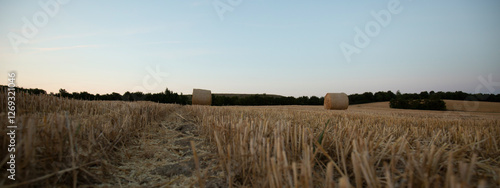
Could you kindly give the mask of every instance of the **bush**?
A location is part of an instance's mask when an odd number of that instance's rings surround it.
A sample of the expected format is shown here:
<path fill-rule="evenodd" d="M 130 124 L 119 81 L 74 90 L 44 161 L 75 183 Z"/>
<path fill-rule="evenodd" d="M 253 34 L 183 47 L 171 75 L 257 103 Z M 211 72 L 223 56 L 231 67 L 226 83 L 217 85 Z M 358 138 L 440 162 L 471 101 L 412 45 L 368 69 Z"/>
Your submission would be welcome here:
<path fill-rule="evenodd" d="M 446 106 L 445 102 L 441 99 L 437 98 L 423 99 L 413 99 L 395 98 L 397 99 L 392 99 L 390 102 L 390 108 L 409 109 L 430 110 L 446 110 Z"/>

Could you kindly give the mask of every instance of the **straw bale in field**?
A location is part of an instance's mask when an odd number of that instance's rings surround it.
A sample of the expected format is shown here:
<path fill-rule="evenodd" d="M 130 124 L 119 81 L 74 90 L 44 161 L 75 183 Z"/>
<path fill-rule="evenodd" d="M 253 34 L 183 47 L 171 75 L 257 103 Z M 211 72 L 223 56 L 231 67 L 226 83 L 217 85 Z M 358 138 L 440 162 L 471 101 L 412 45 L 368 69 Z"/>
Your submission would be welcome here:
<path fill-rule="evenodd" d="M 334 110 L 345 110 L 348 108 L 349 102 L 348 96 L 344 93 L 327 93 L 324 99 L 324 105 L 325 109 Z"/>
<path fill-rule="evenodd" d="M 212 97 L 211 92 L 210 90 L 197 89 L 193 89 L 192 98 L 192 104 L 195 105 L 211 105 L 212 101 Z"/>

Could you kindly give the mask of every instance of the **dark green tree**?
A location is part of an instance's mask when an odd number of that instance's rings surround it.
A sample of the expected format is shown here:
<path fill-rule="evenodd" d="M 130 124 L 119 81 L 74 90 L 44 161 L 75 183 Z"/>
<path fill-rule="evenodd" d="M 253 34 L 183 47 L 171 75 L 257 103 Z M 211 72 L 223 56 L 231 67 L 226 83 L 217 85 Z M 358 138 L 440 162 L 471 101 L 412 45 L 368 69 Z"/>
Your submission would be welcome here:
<path fill-rule="evenodd" d="M 71 98 L 70 94 L 71 96 L 71 94 L 64 89 L 61 88 L 59 91 L 58 95 L 61 97 L 66 98 Z"/>
<path fill-rule="evenodd" d="M 124 93 L 122 97 L 122 100 L 125 101 L 133 101 L 133 98 L 130 92 L 128 91 Z"/>

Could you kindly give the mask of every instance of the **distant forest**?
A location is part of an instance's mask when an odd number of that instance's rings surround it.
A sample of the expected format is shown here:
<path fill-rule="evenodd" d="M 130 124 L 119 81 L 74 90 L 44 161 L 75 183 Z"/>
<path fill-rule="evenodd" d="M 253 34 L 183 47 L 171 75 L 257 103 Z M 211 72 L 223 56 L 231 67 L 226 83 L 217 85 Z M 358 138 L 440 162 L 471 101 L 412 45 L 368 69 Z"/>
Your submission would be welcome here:
<path fill-rule="evenodd" d="M 366 92 L 362 94 L 353 94 L 349 95 L 349 104 L 359 104 L 375 102 L 391 101 L 391 107 L 396 108 L 411 108 L 420 109 L 425 108 L 416 104 L 431 103 L 444 99 L 458 100 L 500 102 L 500 94 L 471 94 L 460 91 L 452 92 L 442 92 L 426 91 L 418 93 L 409 93 L 401 94 L 398 90 L 395 94 L 391 91 L 380 91 L 375 93 L 370 92 Z M 50 93 L 49 95 L 73 99 L 86 100 L 99 100 L 108 101 L 112 100 L 121 101 L 149 101 L 161 103 L 191 104 L 191 96 L 175 93 L 167 88 L 164 92 L 156 93 L 130 92 L 126 91 L 123 95 L 115 92 L 108 94 L 91 94 L 85 91 L 81 92 L 68 92 L 64 89 L 60 89 L 58 93 Z M 240 96 L 237 94 L 232 95 L 222 94 L 212 94 L 212 105 L 216 106 L 237 105 L 319 105 L 323 105 L 324 97 L 310 96 L 312 97 L 304 96 L 296 98 L 291 96 L 287 97 L 283 96 L 275 95 L 258 94 L 252 95 L 245 94 Z M 34 89 L 16 88 L 17 92 L 21 91 L 33 94 L 48 94 L 44 89 Z M 2 86 L 5 90 L 8 86 Z M 438 106 L 442 104 L 435 104 Z"/>

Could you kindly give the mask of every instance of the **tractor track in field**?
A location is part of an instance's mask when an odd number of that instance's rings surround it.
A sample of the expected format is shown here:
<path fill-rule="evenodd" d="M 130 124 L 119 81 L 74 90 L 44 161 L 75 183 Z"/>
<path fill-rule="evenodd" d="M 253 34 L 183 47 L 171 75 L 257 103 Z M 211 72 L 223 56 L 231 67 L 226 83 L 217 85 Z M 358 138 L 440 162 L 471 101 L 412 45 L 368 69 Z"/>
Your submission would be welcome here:
<path fill-rule="evenodd" d="M 206 187 L 227 187 L 227 183 L 224 178 L 224 174 L 220 170 L 218 166 L 217 156 L 211 153 L 212 149 L 209 143 L 199 136 L 197 126 L 191 119 L 192 115 L 181 106 L 173 112 L 169 114 L 165 121 L 158 124 L 159 129 L 152 129 L 147 132 L 142 133 L 142 137 L 130 145 L 122 147 L 118 152 L 121 159 L 110 171 L 110 175 L 105 176 L 98 187 L 199 187 L 201 182 Z M 191 144 L 193 140 L 199 162 L 202 182 L 198 177 L 194 155 Z M 94 187 L 97 185 L 92 185 L 89 187 Z"/>

